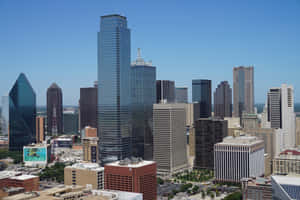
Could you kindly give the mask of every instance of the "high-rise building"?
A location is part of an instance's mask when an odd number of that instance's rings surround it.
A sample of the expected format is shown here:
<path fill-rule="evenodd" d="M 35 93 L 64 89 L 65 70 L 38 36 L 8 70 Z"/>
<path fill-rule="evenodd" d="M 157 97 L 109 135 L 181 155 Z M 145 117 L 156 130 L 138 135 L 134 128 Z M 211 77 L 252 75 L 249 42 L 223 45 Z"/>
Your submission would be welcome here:
<path fill-rule="evenodd" d="M 82 139 L 83 147 L 83 160 L 89 162 L 94 163 L 98 163 L 98 159 L 99 155 L 98 154 L 98 137 L 85 137 Z"/>
<path fill-rule="evenodd" d="M 166 80 L 157 80 L 156 83 L 156 103 L 174 103 L 175 101 L 175 83 L 174 81 Z"/>
<path fill-rule="evenodd" d="M 152 161 L 145 161 L 137 159 L 130 160 L 126 159 L 124 160 L 115 162 L 104 165 L 105 181 L 105 189 L 112 190 L 118 190 L 122 191 L 142 193 L 144 200 L 157 200 L 157 192 L 156 169 L 156 163 Z"/>
<path fill-rule="evenodd" d="M 55 83 L 54 83 L 48 88 L 47 93 L 47 134 L 52 135 L 64 134 L 63 133 L 63 102 L 62 91 L 60 87 Z"/>
<path fill-rule="evenodd" d="M 80 130 L 81 130 L 85 128 L 86 126 L 90 126 L 96 128 L 97 128 L 97 103 L 98 105 L 97 96 L 97 87 L 90 87 L 88 88 L 80 88 L 80 93 L 79 108 Z"/>
<path fill-rule="evenodd" d="M 2 130 L 1 130 L 3 135 L 9 135 L 9 96 L 2 96 L 1 101 L 1 113 L 2 127 L 1 125 Z"/>
<path fill-rule="evenodd" d="M 215 91 L 214 94 L 214 116 L 223 118 L 226 117 L 232 117 L 232 90 L 230 87 L 229 83 L 226 81 L 222 81 L 218 86 Z"/>
<path fill-rule="evenodd" d="M 130 111 L 131 103 L 130 72 L 130 29 L 127 28 L 127 21 L 126 17 L 118 15 L 107 15 L 101 17 L 100 31 L 98 34 L 98 130 L 100 158 L 102 164 L 123 159 L 127 157 L 131 156 L 131 115 Z"/>
<path fill-rule="evenodd" d="M 35 142 L 36 130 L 36 95 L 28 80 L 25 75 L 26 74 L 21 73 L 9 93 L 9 151 L 22 151 L 24 146 L 29 144 Z"/>
<path fill-rule="evenodd" d="M 135 62 L 131 63 L 131 77 L 132 111 L 132 154 L 136 157 L 140 157 L 146 160 L 153 160 L 153 137 L 152 133 L 153 123 L 153 112 L 152 108 L 156 101 L 156 67 L 153 66 L 151 62 L 148 63 L 144 61 L 140 54 L 140 49 L 138 49 L 138 56 Z"/>
<path fill-rule="evenodd" d="M 98 137 L 97 134 L 97 128 L 93 128 L 93 127 L 88 126 L 83 129 L 81 137 L 83 138 L 86 137 Z"/>
<path fill-rule="evenodd" d="M 187 168 L 187 153 L 186 120 L 186 113 L 185 108 L 186 104 L 154 104 L 153 109 L 153 125 L 154 147 L 154 159 L 157 163 L 157 169 L 159 174 L 164 175 L 169 175 L 185 169 Z"/>
<path fill-rule="evenodd" d="M 63 133 L 66 134 L 78 134 L 79 132 L 79 125 L 78 112 L 76 110 L 72 109 L 68 110 L 65 110 L 63 113 Z"/>
<path fill-rule="evenodd" d="M 213 169 L 214 167 L 214 145 L 217 143 L 222 142 L 224 137 L 228 136 L 228 132 L 227 121 L 221 119 L 205 118 L 200 118 L 202 119 L 195 120 L 195 155 L 194 168 L 201 169 Z"/>
<path fill-rule="evenodd" d="M 265 107 L 262 122 L 264 128 L 272 128 L 276 129 L 277 135 L 278 137 L 276 147 L 276 155 L 282 151 L 287 148 L 295 147 L 296 142 L 296 116 L 294 110 L 294 91 L 293 87 L 282 83 L 282 86 L 277 88 L 271 88 L 268 93 L 266 106 Z"/>
<path fill-rule="evenodd" d="M 99 164 L 95 163 L 76 163 L 71 166 L 68 166 L 64 168 L 64 184 L 67 185 L 73 185 L 86 186 L 87 184 L 91 185 L 94 190 L 100 189 L 104 189 L 104 168 L 99 166 Z"/>
<path fill-rule="evenodd" d="M 43 116 L 37 116 L 36 119 L 36 143 L 42 143 L 45 139 L 45 122 L 46 124 L 45 117 Z"/>
<path fill-rule="evenodd" d="M 176 87 L 175 90 L 175 97 L 176 97 L 175 99 L 176 103 L 188 103 L 188 88 L 186 87 Z"/>
<path fill-rule="evenodd" d="M 196 80 L 192 80 L 192 101 L 195 102 L 193 103 L 198 102 L 199 106 L 199 110 L 200 118 L 206 118 L 211 117 L 212 106 L 211 87 L 211 80 L 197 79 Z"/>
<path fill-rule="evenodd" d="M 254 67 L 245 67 L 241 66 L 239 67 L 235 67 L 233 70 L 233 103 L 233 111 L 234 117 L 241 117 L 243 112 L 250 113 L 254 113 Z"/>
<path fill-rule="evenodd" d="M 259 140 L 255 137 L 249 136 L 233 137 L 229 136 L 229 137 L 224 138 L 223 142 L 215 144 L 214 151 L 214 167 L 215 177 L 217 182 L 241 182 L 242 178 L 258 177 L 263 175 L 265 170 L 264 165 L 264 144 L 262 140 Z"/>

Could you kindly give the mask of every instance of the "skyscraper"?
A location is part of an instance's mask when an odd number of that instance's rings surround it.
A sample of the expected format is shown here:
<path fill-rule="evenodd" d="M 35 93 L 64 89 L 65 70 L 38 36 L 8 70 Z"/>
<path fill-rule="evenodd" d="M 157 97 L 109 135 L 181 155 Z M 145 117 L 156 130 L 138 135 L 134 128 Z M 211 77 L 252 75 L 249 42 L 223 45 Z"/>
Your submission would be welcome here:
<path fill-rule="evenodd" d="M 9 93 L 9 151 L 22 151 L 24 146 L 29 144 L 35 142 L 36 128 L 36 95 L 28 80 L 25 75 L 26 74 L 21 73 Z"/>
<path fill-rule="evenodd" d="M 234 96 L 233 100 L 234 102 L 233 109 L 234 117 L 242 117 L 242 113 L 245 111 L 247 113 L 254 113 L 254 67 L 246 67 L 240 66 L 242 67 L 235 67 L 233 70 L 233 88 Z"/>
<path fill-rule="evenodd" d="M 80 88 L 80 98 L 79 103 L 80 113 L 79 111 L 80 119 L 80 130 L 84 129 L 86 126 L 90 126 L 96 128 L 97 128 L 97 103 L 98 105 L 97 96 L 97 87 L 90 87 L 88 88 Z"/>
<path fill-rule="evenodd" d="M 44 116 L 37 116 L 36 119 L 36 143 L 42 143 L 45 139 L 45 123 L 46 121 Z"/>
<path fill-rule="evenodd" d="M 63 132 L 63 108 L 62 91 L 60 87 L 55 83 L 54 83 L 48 88 L 47 93 L 47 134 L 51 135 L 55 135 L 62 134 Z"/>
<path fill-rule="evenodd" d="M 176 87 L 175 89 L 176 103 L 188 103 L 188 88 L 186 87 Z"/>
<path fill-rule="evenodd" d="M 136 61 L 132 63 L 131 68 L 131 77 L 132 107 L 132 150 L 133 156 L 142 158 L 146 160 L 153 160 L 153 137 L 152 133 L 153 123 L 153 105 L 156 101 L 156 69 L 151 63 L 147 63 L 142 59 L 140 54 L 140 50 L 138 48 L 138 56 Z"/>
<path fill-rule="evenodd" d="M 2 134 L 5 135 L 9 135 L 9 96 L 2 96 L 1 101 L 1 112 L 2 128 L 1 126 L 2 130 Z"/>
<path fill-rule="evenodd" d="M 232 117 L 232 90 L 230 87 L 229 83 L 226 81 L 222 81 L 218 86 L 215 91 L 214 94 L 214 116 L 221 117 L 221 118 L 228 117 Z"/>
<path fill-rule="evenodd" d="M 200 118 L 207 118 L 211 116 L 212 105 L 211 90 L 211 80 L 205 80 L 195 79 L 197 80 L 192 80 L 192 99 L 194 103 L 198 101 L 199 105 Z"/>
<path fill-rule="evenodd" d="M 154 104 L 153 109 L 153 126 L 154 148 L 154 159 L 157 163 L 157 169 L 159 174 L 164 175 L 170 175 L 186 169 L 188 165 L 187 162 L 187 148 L 186 125 L 186 104 Z"/>
<path fill-rule="evenodd" d="M 174 81 L 166 80 L 157 80 L 156 83 L 156 103 L 174 103 L 175 101 L 175 83 Z"/>
<path fill-rule="evenodd" d="M 118 15 L 107 15 L 101 17 L 100 31 L 98 34 L 98 128 L 100 159 L 102 164 L 123 159 L 131 155 L 131 136 L 130 132 L 131 126 L 131 119 L 130 106 L 131 102 L 130 79 L 130 29 L 127 28 L 127 21 L 126 17 Z"/>

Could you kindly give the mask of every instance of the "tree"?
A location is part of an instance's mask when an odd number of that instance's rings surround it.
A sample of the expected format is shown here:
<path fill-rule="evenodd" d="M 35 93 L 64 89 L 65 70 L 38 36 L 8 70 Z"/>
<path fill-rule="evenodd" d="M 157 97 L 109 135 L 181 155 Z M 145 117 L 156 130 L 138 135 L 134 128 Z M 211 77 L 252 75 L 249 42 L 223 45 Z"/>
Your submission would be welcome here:
<path fill-rule="evenodd" d="M 214 199 L 215 197 L 215 195 L 212 191 L 210 194 L 211 199 Z"/>
<path fill-rule="evenodd" d="M 164 180 L 158 177 L 157 180 L 157 184 L 162 185 L 164 184 Z"/>
<path fill-rule="evenodd" d="M 199 188 L 199 186 L 195 185 L 192 189 L 193 194 L 196 194 L 198 192 Z"/>
<path fill-rule="evenodd" d="M 240 192 L 236 192 L 234 193 L 233 193 L 224 198 L 224 200 L 242 200 L 242 193 Z"/>

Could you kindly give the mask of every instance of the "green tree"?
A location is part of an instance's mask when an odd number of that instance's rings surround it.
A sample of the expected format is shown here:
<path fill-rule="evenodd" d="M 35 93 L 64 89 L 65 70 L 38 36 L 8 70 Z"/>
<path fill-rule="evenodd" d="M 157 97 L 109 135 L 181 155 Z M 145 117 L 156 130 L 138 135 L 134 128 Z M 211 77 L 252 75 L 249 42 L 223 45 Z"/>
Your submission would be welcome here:
<path fill-rule="evenodd" d="M 206 195 L 205 191 L 203 190 L 202 189 L 201 194 L 202 199 L 205 199 Z"/>
<path fill-rule="evenodd" d="M 240 192 L 236 192 L 234 193 L 233 193 L 224 198 L 224 200 L 242 200 L 242 193 Z"/>

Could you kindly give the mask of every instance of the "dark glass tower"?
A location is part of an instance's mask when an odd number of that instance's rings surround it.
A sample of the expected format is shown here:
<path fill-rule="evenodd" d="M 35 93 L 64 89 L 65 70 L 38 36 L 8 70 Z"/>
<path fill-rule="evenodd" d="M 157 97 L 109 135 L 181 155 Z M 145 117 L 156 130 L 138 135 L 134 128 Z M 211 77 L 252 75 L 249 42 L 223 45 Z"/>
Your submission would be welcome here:
<path fill-rule="evenodd" d="M 214 116 L 220 117 L 221 118 L 228 117 L 232 117 L 232 90 L 230 87 L 229 83 L 226 81 L 222 81 L 218 86 L 215 91 L 214 94 Z"/>
<path fill-rule="evenodd" d="M 132 109 L 132 150 L 133 156 L 142 158 L 146 160 L 153 160 L 153 137 L 152 133 L 153 123 L 153 105 L 156 101 L 156 69 L 151 63 L 147 63 L 140 57 L 140 53 L 138 53 L 138 57 L 136 61 L 132 63 L 131 71 Z"/>
<path fill-rule="evenodd" d="M 175 103 L 175 83 L 174 81 L 166 80 L 157 80 L 156 83 L 156 103 Z"/>
<path fill-rule="evenodd" d="M 47 133 L 50 135 L 55 135 L 62 134 L 63 132 L 63 108 L 62 91 L 60 87 L 55 83 L 54 83 L 48 88 L 47 93 Z"/>
<path fill-rule="evenodd" d="M 211 92 L 211 80 L 202 80 L 196 79 L 198 80 L 192 80 L 192 100 L 194 103 L 198 102 L 199 106 L 199 114 L 200 118 L 207 118 L 211 116 L 212 105 Z"/>
<path fill-rule="evenodd" d="M 28 80 L 25 75 L 21 73 L 18 78 L 13 87 L 10 91 L 9 96 L 9 151 L 22 151 L 24 146 L 29 144 L 35 142 L 36 126 L 36 95 Z"/>
<path fill-rule="evenodd" d="M 126 17 L 118 15 L 101 16 L 100 32 L 98 34 L 98 125 L 99 147 L 99 154 L 102 165 L 106 163 L 119 160 L 131 156 L 131 117 L 130 108 L 131 102 L 130 79 L 130 31 L 127 27 L 127 21 Z"/>
<path fill-rule="evenodd" d="M 86 126 L 90 126 L 96 128 L 97 128 L 97 103 L 98 105 L 97 98 L 97 87 L 90 87 L 88 88 L 80 88 L 80 99 L 79 103 L 80 111 L 80 130 L 84 129 Z"/>

